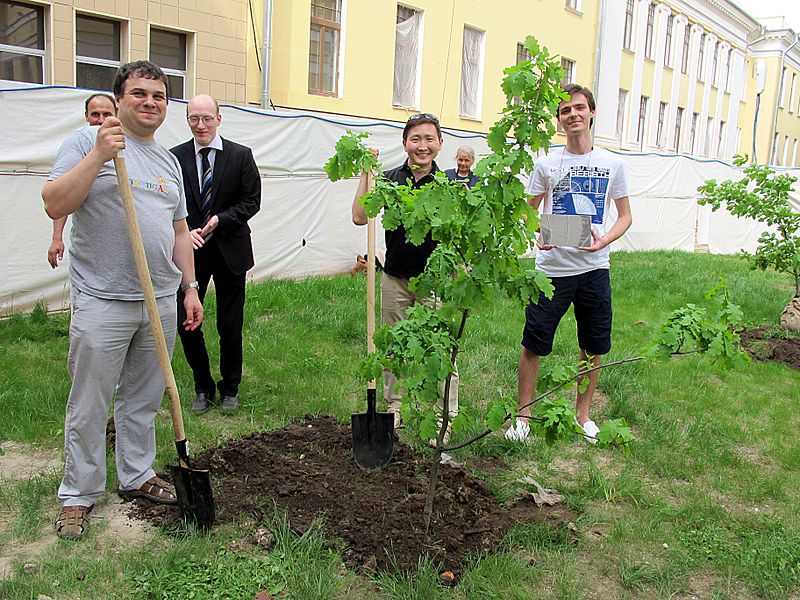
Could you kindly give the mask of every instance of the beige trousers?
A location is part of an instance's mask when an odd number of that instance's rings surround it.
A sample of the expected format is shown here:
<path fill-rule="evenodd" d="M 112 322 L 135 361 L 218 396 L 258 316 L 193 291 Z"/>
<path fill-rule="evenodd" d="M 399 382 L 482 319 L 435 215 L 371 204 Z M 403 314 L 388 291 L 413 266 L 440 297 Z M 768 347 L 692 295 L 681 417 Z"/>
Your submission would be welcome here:
<path fill-rule="evenodd" d="M 384 272 L 381 281 L 381 314 L 382 322 L 391 326 L 404 319 L 406 315 L 406 309 L 418 302 L 419 298 L 408 289 L 409 280 L 392 276 Z M 396 375 L 387 369 L 383 371 L 384 386 L 384 397 L 387 403 L 389 412 L 399 412 L 404 391 L 398 387 Z M 459 376 L 457 371 L 452 375 L 449 392 L 449 414 L 455 417 L 458 413 L 458 394 Z M 444 381 L 440 386 L 440 397 L 437 403 L 437 408 L 440 414 L 443 408 Z"/>

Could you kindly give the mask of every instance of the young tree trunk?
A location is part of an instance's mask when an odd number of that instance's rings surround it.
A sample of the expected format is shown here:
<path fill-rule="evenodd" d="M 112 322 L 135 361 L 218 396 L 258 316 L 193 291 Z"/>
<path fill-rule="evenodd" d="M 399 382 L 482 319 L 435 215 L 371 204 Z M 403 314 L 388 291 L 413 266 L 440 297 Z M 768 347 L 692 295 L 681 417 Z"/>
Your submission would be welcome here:
<path fill-rule="evenodd" d="M 438 433 L 431 468 L 428 492 L 427 492 L 423 515 L 425 535 L 428 535 L 432 516 L 433 504 L 438 477 L 441 458 L 444 448 L 444 439 L 449 423 L 449 414 L 450 410 L 449 401 L 449 396 L 452 378 L 452 371 L 446 378 L 443 394 L 443 400 L 442 423 Z M 464 310 L 462 314 L 461 322 L 451 352 L 451 364 L 454 369 L 458 352 L 458 344 L 463 334 L 466 322 L 468 311 Z"/>

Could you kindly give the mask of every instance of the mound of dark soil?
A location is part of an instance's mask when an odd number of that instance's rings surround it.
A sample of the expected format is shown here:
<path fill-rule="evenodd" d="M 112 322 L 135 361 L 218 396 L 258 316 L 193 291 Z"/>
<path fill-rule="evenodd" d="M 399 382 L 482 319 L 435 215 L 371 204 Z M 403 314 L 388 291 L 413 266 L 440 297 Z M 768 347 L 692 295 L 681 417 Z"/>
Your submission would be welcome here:
<path fill-rule="evenodd" d="M 786 339 L 768 336 L 769 327 L 765 325 L 758 328 L 745 330 L 740 335 L 743 346 L 753 358 L 760 360 L 766 360 L 782 362 L 796 370 L 800 370 L 800 337 Z"/>
<path fill-rule="evenodd" d="M 409 446 L 396 441 L 392 461 L 384 468 L 374 472 L 361 471 L 352 459 L 350 428 L 329 417 L 310 418 L 281 430 L 254 434 L 240 440 L 233 440 L 224 448 L 207 451 L 195 459 L 196 467 L 211 469 L 217 508 L 217 524 L 232 522 L 242 513 L 254 514 L 257 518 L 271 516 L 275 504 L 287 513 L 292 528 L 299 533 L 307 530 L 315 519 L 321 518 L 328 537 L 343 542 L 342 554 L 350 567 L 413 570 L 421 554 L 427 554 L 441 562 L 444 568 L 458 571 L 466 557 L 492 550 L 510 527 L 519 522 L 551 521 L 557 523 L 575 518 L 566 508 L 537 507 L 531 499 L 523 499 L 505 507 L 498 504 L 487 485 L 461 467 L 441 466 L 429 539 L 423 532 L 423 509 L 428 483 L 429 459 L 417 456 Z M 177 508 L 138 504 L 134 511 L 160 525 L 177 524 L 179 517 Z"/>

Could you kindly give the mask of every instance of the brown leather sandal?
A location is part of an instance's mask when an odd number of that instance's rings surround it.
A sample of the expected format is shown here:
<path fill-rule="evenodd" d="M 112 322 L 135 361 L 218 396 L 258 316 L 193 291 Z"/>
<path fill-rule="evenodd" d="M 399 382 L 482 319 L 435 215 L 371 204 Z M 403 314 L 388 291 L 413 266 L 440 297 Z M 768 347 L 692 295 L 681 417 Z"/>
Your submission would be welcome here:
<path fill-rule="evenodd" d="M 153 476 L 136 490 L 118 490 L 118 495 L 125 500 L 132 500 L 138 498 L 143 498 L 151 501 L 155 503 L 172 505 L 177 503 L 177 498 L 174 486 L 156 476 Z"/>
<path fill-rule="evenodd" d="M 90 524 L 90 519 L 89 514 L 91 513 L 93 506 L 79 506 L 62 506 L 55 524 L 56 526 L 56 534 L 60 539 L 73 540 L 79 539 L 88 529 Z"/>

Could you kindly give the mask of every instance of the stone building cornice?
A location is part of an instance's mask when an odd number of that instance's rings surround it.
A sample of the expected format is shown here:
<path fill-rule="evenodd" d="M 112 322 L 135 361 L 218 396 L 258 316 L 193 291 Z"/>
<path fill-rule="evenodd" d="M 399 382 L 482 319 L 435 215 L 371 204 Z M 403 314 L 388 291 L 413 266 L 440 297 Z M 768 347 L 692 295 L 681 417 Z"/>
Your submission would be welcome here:
<path fill-rule="evenodd" d="M 727 41 L 733 47 L 746 48 L 749 40 L 758 35 L 762 30 L 762 26 L 757 20 L 728 0 L 663 0 L 664 3 L 672 7 L 681 15 L 685 15 L 691 24 L 698 24 L 710 31 L 714 31 L 719 39 Z"/>

